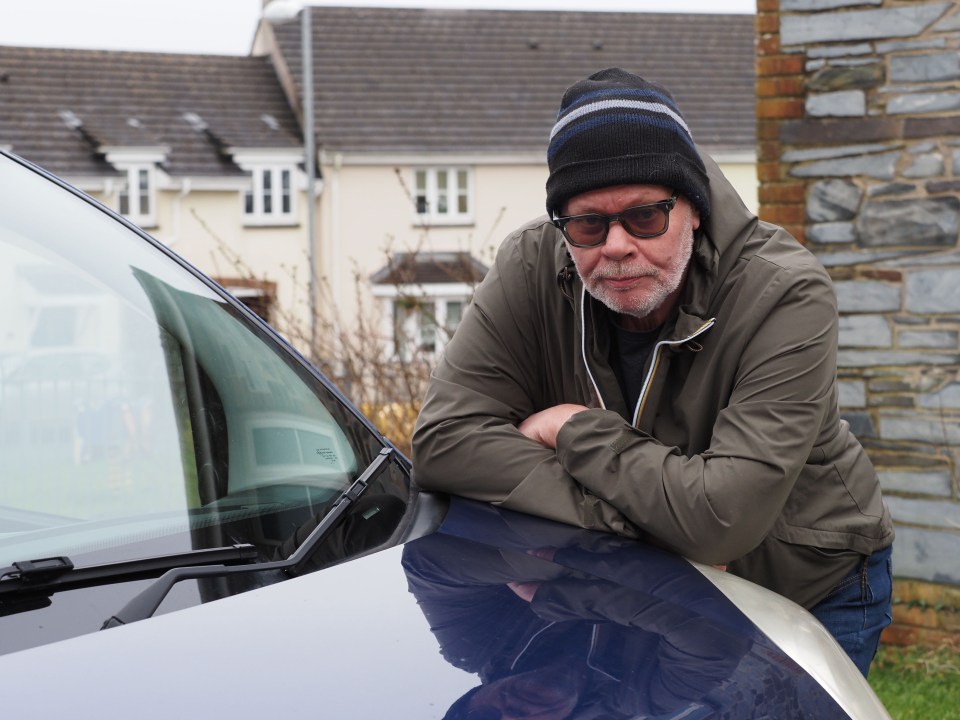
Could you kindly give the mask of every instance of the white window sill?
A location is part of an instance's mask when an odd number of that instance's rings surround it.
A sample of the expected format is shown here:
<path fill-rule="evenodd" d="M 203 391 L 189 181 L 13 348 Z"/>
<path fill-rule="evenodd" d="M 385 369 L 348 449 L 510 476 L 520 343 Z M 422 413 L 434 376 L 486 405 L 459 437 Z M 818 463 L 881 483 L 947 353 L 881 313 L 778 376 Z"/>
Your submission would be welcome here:
<path fill-rule="evenodd" d="M 475 226 L 475 221 L 472 217 L 439 217 L 435 218 L 427 217 L 417 218 L 412 225 L 415 227 L 462 227 Z"/>
<path fill-rule="evenodd" d="M 139 218 L 135 216 L 122 215 L 126 220 L 140 228 L 146 230 L 155 230 L 159 228 L 159 223 L 153 218 Z"/>
<path fill-rule="evenodd" d="M 299 223 L 294 218 L 260 218 L 244 217 L 243 222 L 243 227 L 270 227 L 289 228 L 298 227 Z"/>

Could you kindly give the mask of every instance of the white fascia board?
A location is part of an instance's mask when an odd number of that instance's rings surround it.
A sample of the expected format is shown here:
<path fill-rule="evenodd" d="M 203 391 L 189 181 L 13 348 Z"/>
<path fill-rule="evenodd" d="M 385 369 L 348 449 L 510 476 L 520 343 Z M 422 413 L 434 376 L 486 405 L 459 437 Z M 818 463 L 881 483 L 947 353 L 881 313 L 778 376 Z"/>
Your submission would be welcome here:
<path fill-rule="evenodd" d="M 88 194 L 103 193 L 113 190 L 117 182 L 123 181 L 125 177 L 119 174 L 114 177 L 92 176 L 80 176 L 64 177 L 64 180 L 74 187 Z"/>
<path fill-rule="evenodd" d="M 232 147 L 225 150 L 230 155 L 235 163 L 243 169 L 248 171 L 255 167 L 259 167 L 282 164 L 287 165 L 300 162 L 304 157 L 304 149 L 295 147 L 291 148 L 250 148 Z"/>
<path fill-rule="evenodd" d="M 705 148 L 711 157 L 718 165 L 729 164 L 755 164 L 757 161 L 757 154 L 755 150 L 747 150 L 719 149 L 713 152 L 709 148 Z"/>
<path fill-rule="evenodd" d="M 230 294 L 239 299 L 242 298 L 256 298 L 266 296 L 266 291 L 262 288 L 257 288 L 233 286 L 228 283 L 225 288 Z"/>
<path fill-rule="evenodd" d="M 248 177 L 238 176 L 184 176 L 173 179 L 165 189 L 178 190 L 188 188 L 190 192 L 239 192 L 250 188 L 250 181 Z"/>
<path fill-rule="evenodd" d="M 495 153 L 489 154 L 454 152 L 446 153 L 428 152 L 414 153 L 381 153 L 339 152 L 325 150 L 320 153 L 320 164 L 326 166 L 340 165 L 365 166 L 444 166 L 525 165 L 542 166 L 546 165 L 546 154 L 537 152 Z M 703 147 L 717 163 L 752 164 L 757 162 L 757 155 L 755 149 L 723 148 L 714 149 Z"/>
<path fill-rule="evenodd" d="M 372 293 L 375 297 L 382 298 L 411 297 L 446 297 L 461 298 L 472 294 L 474 287 L 466 283 L 427 283 L 414 285 L 410 284 L 396 285 L 388 283 L 382 284 L 372 284 Z"/>
<path fill-rule="evenodd" d="M 158 164 L 164 162 L 171 150 L 169 146 L 101 146 L 97 149 L 104 154 L 107 161 L 116 167 L 126 167 L 139 164 Z"/>
<path fill-rule="evenodd" d="M 510 165 L 546 165 L 545 154 L 527 152 L 487 154 L 454 152 L 448 153 L 359 153 L 322 151 L 320 155 L 320 163 L 325 166 L 340 165 L 366 166 L 455 166 Z"/>
<path fill-rule="evenodd" d="M 164 183 L 158 183 L 158 190 L 169 191 L 180 191 L 186 188 L 191 192 L 239 192 L 249 188 L 249 179 L 244 177 L 230 176 L 182 176 L 173 177 L 164 175 Z M 92 176 L 82 177 L 75 176 L 66 179 L 71 185 L 87 193 L 100 193 L 113 191 L 117 182 L 125 182 L 125 176 L 119 175 L 115 177 Z"/>
<path fill-rule="evenodd" d="M 155 186 L 157 190 L 161 190 L 176 189 L 179 185 L 163 168 L 157 167 L 153 169 L 155 180 Z"/>

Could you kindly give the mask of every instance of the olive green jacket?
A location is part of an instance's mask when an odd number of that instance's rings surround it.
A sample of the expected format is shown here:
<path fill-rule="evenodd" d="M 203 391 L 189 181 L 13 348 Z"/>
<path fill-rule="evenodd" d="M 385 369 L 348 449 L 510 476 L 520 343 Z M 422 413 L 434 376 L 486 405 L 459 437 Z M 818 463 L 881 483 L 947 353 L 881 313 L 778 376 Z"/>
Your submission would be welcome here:
<path fill-rule="evenodd" d="M 608 358 L 612 340 L 607 310 L 584 291 L 558 231 L 543 217 L 508 236 L 433 375 L 412 440 L 416 478 L 419 487 L 461 495 L 577 525 L 651 540 L 696 561 L 718 565 L 811 607 L 867 555 L 892 543 L 894 533 L 873 466 L 839 414 L 836 372 L 838 317 L 832 282 L 818 261 L 783 229 L 756 220 L 712 161 L 707 158 L 713 213 L 700 231 L 677 313 L 664 326 L 648 363 L 639 406 L 627 408 Z M 580 403 L 593 409 L 576 414 L 560 429 L 556 452 L 522 436 L 516 426 L 532 413 L 562 403 Z"/>

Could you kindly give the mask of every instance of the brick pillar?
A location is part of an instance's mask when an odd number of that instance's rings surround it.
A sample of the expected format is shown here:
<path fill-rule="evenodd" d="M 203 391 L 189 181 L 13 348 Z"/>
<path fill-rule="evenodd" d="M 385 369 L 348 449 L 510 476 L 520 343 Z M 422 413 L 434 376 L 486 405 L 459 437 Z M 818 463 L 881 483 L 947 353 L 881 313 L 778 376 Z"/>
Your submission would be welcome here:
<path fill-rule="evenodd" d="M 806 182 L 788 178 L 781 162 L 782 148 L 780 137 L 781 124 L 785 120 L 802 118 L 804 106 L 804 60 L 801 54 L 788 55 L 781 52 L 779 29 L 779 0 L 757 0 L 756 30 L 757 34 L 756 87 L 757 136 L 758 144 L 759 215 L 761 219 L 783 226 L 800 241 L 804 241 L 803 219 L 805 210 Z"/>

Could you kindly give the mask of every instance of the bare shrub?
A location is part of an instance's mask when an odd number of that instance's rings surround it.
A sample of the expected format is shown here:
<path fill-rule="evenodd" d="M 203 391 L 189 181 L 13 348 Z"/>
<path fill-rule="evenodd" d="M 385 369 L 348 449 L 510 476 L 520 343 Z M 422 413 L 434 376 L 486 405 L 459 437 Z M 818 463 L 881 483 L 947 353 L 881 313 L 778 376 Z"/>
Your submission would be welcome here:
<path fill-rule="evenodd" d="M 432 347 L 419 344 L 405 336 L 395 317 L 384 318 L 384 303 L 370 299 L 371 280 L 353 262 L 352 281 L 357 312 L 355 317 L 340 317 L 328 277 L 317 277 L 317 315 L 311 328 L 309 313 L 297 312 L 309 290 L 308 279 L 296 276 L 296 268 L 289 268 L 291 284 L 296 290 L 292 307 L 278 302 L 272 305 L 271 323 L 282 335 L 339 387 L 401 452 L 410 455 L 412 432 L 432 370 L 438 358 L 435 348 L 449 339 L 454 329 L 438 321 L 424 292 L 422 280 L 425 275 L 433 282 L 463 283 L 475 289 L 487 268 L 465 252 L 430 253 L 422 250 L 430 227 L 423 227 L 419 246 L 395 253 L 392 240 L 383 248 L 383 270 L 377 274 L 376 282 L 393 286 L 396 291 L 393 301 L 395 307 L 418 312 L 422 321 L 433 326 L 437 342 Z M 215 268 L 225 261 L 229 266 L 229 274 L 246 284 L 266 285 L 270 281 L 248 265 L 243 258 L 196 217 L 217 244 Z"/>

